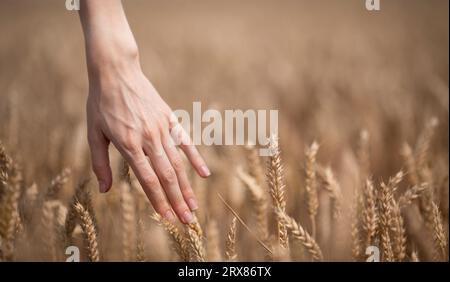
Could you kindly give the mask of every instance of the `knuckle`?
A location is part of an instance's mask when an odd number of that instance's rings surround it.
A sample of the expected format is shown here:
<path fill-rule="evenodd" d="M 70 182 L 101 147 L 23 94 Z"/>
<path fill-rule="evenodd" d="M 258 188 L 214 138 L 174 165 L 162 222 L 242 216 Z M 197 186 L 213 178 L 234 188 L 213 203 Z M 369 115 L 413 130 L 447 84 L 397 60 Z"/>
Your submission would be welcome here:
<path fill-rule="evenodd" d="M 170 167 L 163 169 L 161 173 L 161 177 L 164 182 L 169 184 L 174 183 L 176 179 L 176 175 L 174 169 Z"/>
<path fill-rule="evenodd" d="M 143 130 L 142 134 L 143 138 L 144 138 L 148 141 L 152 142 L 156 140 L 157 140 L 158 136 L 158 131 L 153 128 L 149 127 L 145 127 Z"/>
<path fill-rule="evenodd" d="M 175 171 L 180 172 L 182 171 L 184 166 L 183 165 L 183 160 L 178 156 L 176 157 L 172 160 L 172 165 Z"/>
<path fill-rule="evenodd" d="M 139 151 L 139 147 L 137 141 L 136 143 L 136 139 L 131 137 L 126 137 L 128 138 L 123 139 L 121 143 L 122 146 L 124 150 L 132 155 L 134 155 Z"/>
<path fill-rule="evenodd" d="M 159 186 L 159 182 L 156 176 L 147 176 L 142 179 L 142 185 L 143 185 L 149 189 L 152 190 L 157 189 Z"/>

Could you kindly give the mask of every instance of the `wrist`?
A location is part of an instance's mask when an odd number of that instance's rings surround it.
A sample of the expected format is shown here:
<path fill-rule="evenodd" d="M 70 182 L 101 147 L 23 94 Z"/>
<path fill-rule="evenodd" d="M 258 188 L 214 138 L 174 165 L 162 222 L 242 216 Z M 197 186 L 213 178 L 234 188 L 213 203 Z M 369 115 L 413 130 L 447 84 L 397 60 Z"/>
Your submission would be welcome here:
<path fill-rule="evenodd" d="M 122 43 L 100 40 L 102 41 L 91 41 L 86 43 L 86 53 L 87 65 L 90 77 L 92 75 L 97 75 L 109 70 L 113 69 L 139 66 L 139 52 L 137 46 L 134 42 L 128 43 Z"/>

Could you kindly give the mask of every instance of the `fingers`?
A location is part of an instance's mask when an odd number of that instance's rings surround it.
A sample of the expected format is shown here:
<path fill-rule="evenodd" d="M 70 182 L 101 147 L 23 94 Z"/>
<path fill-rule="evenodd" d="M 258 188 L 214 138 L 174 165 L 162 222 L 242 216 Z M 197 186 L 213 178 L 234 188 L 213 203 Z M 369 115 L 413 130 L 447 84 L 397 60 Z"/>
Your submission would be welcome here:
<path fill-rule="evenodd" d="M 193 216 L 181 192 L 177 173 L 169 160 L 163 147 L 160 143 L 158 144 L 153 143 L 151 144 L 147 143 L 144 147 L 144 150 L 149 157 L 153 167 L 156 173 L 168 199 L 173 209 L 181 221 L 186 224 L 193 222 Z"/>
<path fill-rule="evenodd" d="M 106 193 L 111 188 L 112 182 L 112 174 L 110 164 L 108 149 L 109 141 L 105 138 L 101 132 L 91 132 L 88 137 L 91 156 L 92 167 L 95 174 L 97 178 L 99 186 L 99 191 L 102 193 Z"/>
<path fill-rule="evenodd" d="M 187 157 L 194 168 L 200 176 L 206 178 L 211 174 L 209 169 L 195 146 L 189 136 L 182 127 L 178 124 L 171 129 L 171 136 L 180 147 L 183 151 Z"/>
<path fill-rule="evenodd" d="M 169 160 L 177 175 L 178 182 L 184 199 L 192 211 L 198 209 L 197 200 L 189 182 L 183 163 L 183 161 L 177 149 L 170 136 L 166 136 L 163 142 L 163 146 Z"/>
<path fill-rule="evenodd" d="M 176 218 L 169 203 L 166 198 L 165 194 L 161 186 L 158 178 L 144 154 L 144 152 L 140 149 L 136 148 L 136 149 L 126 151 L 125 155 L 128 161 L 143 189 L 155 210 L 157 212 L 167 220 L 172 221 Z"/>

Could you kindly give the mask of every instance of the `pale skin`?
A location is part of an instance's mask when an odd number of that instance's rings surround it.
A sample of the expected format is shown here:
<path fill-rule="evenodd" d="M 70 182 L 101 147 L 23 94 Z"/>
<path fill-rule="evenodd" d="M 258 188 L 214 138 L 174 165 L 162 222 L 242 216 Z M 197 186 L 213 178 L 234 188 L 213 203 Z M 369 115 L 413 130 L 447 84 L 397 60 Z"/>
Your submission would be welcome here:
<path fill-rule="evenodd" d="M 128 23 L 120 0 L 81 0 L 80 15 L 85 40 L 89 85 L 89 95 L 87 101 L 87 114 L 88 140 L 91 153 L 92 168 L 98 180 L 100 192 L 105 193 L 112 187 L 112 176 L 108 151 L 109 143 L 113 144 L 129 164 L 155 210 L 167 220 L 172 221 L 177 217 L 185 224 L 193 222 L 193 211 L 198 208 L 198 203 L 188 180 L 181 156 L 171 137 L 170 131 L 173 125 L 172 111 L 143 73 L 140 66 L 138 48 Z M 208 177 L 210 172 L 205 162 L 192 142 L 184 142 L 179 147 L 186 156 L 197 173 L 202 177 Z"/>

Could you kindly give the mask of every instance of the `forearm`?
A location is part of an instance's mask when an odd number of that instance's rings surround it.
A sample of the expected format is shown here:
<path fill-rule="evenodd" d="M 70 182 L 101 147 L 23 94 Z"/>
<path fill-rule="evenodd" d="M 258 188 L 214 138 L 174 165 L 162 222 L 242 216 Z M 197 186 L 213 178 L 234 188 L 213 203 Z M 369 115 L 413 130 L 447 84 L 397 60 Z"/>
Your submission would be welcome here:
<path fill-rule="evenodd" d="M 80 11 L 80 18 L 84 34 L 87 62 L 90 77 L 106 68 L 115 67 L 121 67 L 123 64 L 138 63 L 138 48 L 126 18 L 122 5 L 121 0 L 82 0 Z"/>

